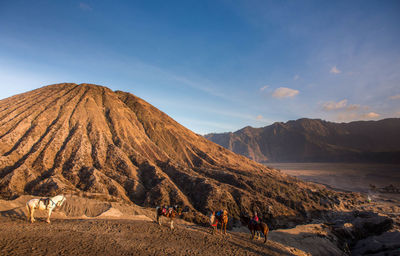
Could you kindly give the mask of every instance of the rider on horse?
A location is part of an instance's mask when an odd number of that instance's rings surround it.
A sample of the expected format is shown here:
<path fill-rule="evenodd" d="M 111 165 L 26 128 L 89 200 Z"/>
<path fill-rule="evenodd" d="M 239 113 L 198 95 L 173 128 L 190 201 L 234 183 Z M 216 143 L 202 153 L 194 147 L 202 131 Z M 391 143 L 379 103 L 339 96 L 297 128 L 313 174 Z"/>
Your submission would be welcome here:
<path fill-rule="evenodd" d="M 255 224 L 258 224 L 259 222 L 259 218 L 256 211 L 255 210 L 254 215 L 251 221 Z"/>

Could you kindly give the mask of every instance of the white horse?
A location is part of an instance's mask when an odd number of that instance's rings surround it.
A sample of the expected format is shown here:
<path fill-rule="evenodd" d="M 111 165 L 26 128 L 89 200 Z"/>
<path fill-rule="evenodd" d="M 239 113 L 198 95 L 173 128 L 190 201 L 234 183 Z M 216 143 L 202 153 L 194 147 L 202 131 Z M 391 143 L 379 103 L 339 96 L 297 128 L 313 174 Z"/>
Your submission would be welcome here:
<path fill-rule="evenodd" d="M 48 214 L 46 222 L 50 224 L 50 217 L 52 212 L 55 207 L 60 206 L 63 204 L 66 199 L 64 195 L 57 195 L 57 196 L 50 198 L 32 199 L 27 202 L 26 206 L 28 213 L 28 218 L 31 222 L 32 223 L 35 221 L 34 216 L 34 212 L 36 209 L 41 210 L 47 210 Z"/>

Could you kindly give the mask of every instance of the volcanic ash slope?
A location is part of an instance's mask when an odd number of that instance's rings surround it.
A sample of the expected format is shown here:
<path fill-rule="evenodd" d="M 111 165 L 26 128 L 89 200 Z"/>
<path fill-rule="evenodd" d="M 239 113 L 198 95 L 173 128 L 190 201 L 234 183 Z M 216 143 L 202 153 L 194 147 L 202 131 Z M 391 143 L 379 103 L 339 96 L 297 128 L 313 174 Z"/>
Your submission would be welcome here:
<path fill-rule="evenodd" d="M 259 164 L 211 142 L 187 129 L 162 112 L 143 100 L 129 93 L 118 91 L 114 92 L 106 87 L 88 84 L 55 84 L 5 99 L 0 101 L 0 194 L 2 198 L 10 198 L 24 194 L 48 195 L 68 191 L 99 195 L 109 200 L 120 200 L 144 206 L 169 205 L 178 204 L 189 207 L 192 211 L 194 221 L 204 222 L 207 211 L 226 208 L 234 218 L 238 219 L 241 214 L 249 214 L 254 210 L 276 221 L 280 218 L 290 218 L 299 221 L 309 217 L 311 211 L 342 209 L 353 204 L 356 197 L 337 193 L 305 183 Z"/>

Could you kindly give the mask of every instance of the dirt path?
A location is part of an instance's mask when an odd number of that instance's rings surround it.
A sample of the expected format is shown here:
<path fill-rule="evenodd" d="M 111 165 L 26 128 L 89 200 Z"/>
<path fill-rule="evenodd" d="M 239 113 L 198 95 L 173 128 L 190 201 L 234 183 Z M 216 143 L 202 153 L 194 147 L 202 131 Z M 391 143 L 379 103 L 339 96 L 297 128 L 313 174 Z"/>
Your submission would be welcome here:
<path fill-rule="evenodd" d="M 209 234 L 209 229 L 197 226 L 175 225 L 176 229 L 171 232 L 166 224 L 161 227 L 153 222 L 132 220 L 89 219 L 85 220 L 73 219 L 56 219 L 49 225 L 39 218 L 36 223 L 31 224 L 21 219 L 12 219 L 5 217 L 0 217 L 0 255 L 284 255 L 303 254 L 299 251 L 291 249 L 272 241 L 268 241 L 266 245 L 259 241 L 250 241 L 247 233 L 232 232 L 226 236 Z"/>

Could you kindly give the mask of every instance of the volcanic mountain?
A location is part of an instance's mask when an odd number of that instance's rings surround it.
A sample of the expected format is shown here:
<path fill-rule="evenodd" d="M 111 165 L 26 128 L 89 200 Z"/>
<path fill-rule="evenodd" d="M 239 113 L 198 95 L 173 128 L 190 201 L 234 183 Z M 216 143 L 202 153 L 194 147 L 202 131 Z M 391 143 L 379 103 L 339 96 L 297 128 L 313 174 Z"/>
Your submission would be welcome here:
<path fill-rule="evenodd" d="M 190 131 L 159 110 L 143 100 L 129 93 L 119 91 L 115 92 L 105 87 L 89 84 L 65 84 L 47 86 L 0 101 L 0 197 L 9 198 L 24 194 L 49 195 L 62 192 L 76 192 L 85 195 L 97 195 L 108 200 L 119 200 L 144 206 L 169 205 L 178 204 L 189 208 L 193 214 L 193 219 L 200 222 L 205 221 L 204 215 L 210 210 L 225 208 L 229 210 L 231 216 L 237 219 L 241 214 L 249 214 L 255 210 L 265 216 L 274 216 L 277 223 L 278 217 L 304 221 L 309 215 L 309 211 L 326 210 L 345 207 L 355 198 L 305 183 L 257 163 L 245 157 L 234 153 Z"/>
<path fill-rule="evenodd" d="M 379 162 L 400 162 L 400 118 L 394 118 L 377 121 L 358 121 L 347 123 L 337 123 L 329 122 L 317 119 L 308 119 L 304 118 L 294 121 L 289 121 L 285 123 L 278 122 L 268 126 L 260 128 L 246 127 L 233 133 L 209 134 L 204 137 L 237 153 L 259 162 L 334 162 L 338 161 L 345 162 L 364 162 L 368 161 Z"/>

